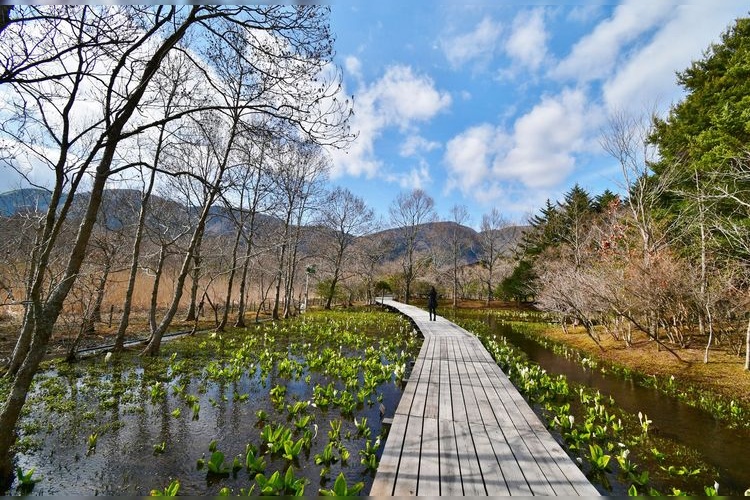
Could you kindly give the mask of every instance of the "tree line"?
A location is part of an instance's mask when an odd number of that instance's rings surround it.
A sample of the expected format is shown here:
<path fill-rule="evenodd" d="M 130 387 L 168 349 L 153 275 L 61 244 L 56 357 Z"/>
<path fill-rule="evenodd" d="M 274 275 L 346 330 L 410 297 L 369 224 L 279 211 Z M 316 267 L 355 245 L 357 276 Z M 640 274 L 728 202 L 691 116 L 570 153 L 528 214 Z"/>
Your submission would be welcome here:
<path fill-rule="evenodd" d="M 750 369 L 750 302 L 748 282 L 750 266 L 750 88 L 750 19 L 738 19 L 705 54 L 677 76 L 687 95 L 671 107 L 666 116 L 613 113 L 601 135 L 601 146 L 619 163 L 623 176 L 623 196 L 607 191 L 594 197 L 577 185 L 557 203 L 549 202 L 532 218 L 514 271 L 505 283 L 520 296 L 534 297 L 539 307 L 558 314 L 564 327 L 572 321 L 583 326 L 594 341 L 606 334 L 630 347 L 636 331 L 679 357 L 679 347 L 705 341 L 704 361 L 708 363 L 712 346 L 719 344 L 745 357 L 745 370 Z"/>

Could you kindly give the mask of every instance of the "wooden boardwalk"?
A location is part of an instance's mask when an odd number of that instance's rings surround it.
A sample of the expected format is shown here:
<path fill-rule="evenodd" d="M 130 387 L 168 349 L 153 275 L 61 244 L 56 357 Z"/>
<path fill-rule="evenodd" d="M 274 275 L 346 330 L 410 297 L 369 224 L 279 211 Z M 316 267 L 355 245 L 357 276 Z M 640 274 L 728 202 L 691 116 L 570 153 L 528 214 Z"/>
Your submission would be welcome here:
<path fill-rule="evenodd" d="M 424 341 L 397 409 L 371 491 L 370 496 L 399 496 L 404 495 L 437 496 L 573 495 L 600 496 L 584 474 L 561 448 L 477 338 L 455 324 L 441 317 L 429 322 L 428 312 L 419 308 L 386 299 L 381 301 L 411 318 L 424 336 Z"/>

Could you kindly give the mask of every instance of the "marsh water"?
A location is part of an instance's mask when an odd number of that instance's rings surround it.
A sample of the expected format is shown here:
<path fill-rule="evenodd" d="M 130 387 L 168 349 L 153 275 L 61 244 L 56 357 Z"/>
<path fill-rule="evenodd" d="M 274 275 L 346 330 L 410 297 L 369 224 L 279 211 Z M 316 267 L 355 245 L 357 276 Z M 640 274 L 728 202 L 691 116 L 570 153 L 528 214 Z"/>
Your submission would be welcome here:
<path fill-rule="evenodd" d="M 257 446 L 266 461 L 265 476 L 292 468 L 296 478 L 307 479 L 305 495 L 317 495 L 319 488 L 330 489 L 339 473 L 343 473 L 349 485 L 364 481 L 363 493 L 369 491 L 375 473 L 360 463 L 360 451 L 381 434 L 383 416 L 392 416 L 403 390 L 400 380 L 385 369 L 370 394 L 357 403 L 357 392 L 373 371 L 415 358 L 419 343 L 409 325 L 403 320 L 382 344 L 379 323 L 351 327 L 349 333 L 329 332 L 326 338 L 298 338 L 288 346 L 277 338 L 243 341 L 245 360 L 237 364 L 234 350 L 225 349 L 230 357 L 219 363 L 213 361 L 221 348 L 207 340 L 190 339 L 169 345 L 162 359 L 108 362 L 101 357 L 70 365 L 60 362 L 38 376 L 21 424 L 17 464 L 24 472 L 34 468 L 34 477 L 43 479 L 31 489 L 31 495 L 117 495 L 144 496 L 154 489 L 163 490 L 174 478 L 180 481 L 179 495 L 217 495 L 222 488 L 229 488 L 234 496 L 255 487 L 254 494 L 260 493 L 255 474 L 243 467 L 233 473 L 211 474 L 197 462 L 209 459 L 211 442 L 225 457 L 224 465 L 230 469 L 235 456 L 244 467 L 247 444 Z M 309 430 L 312 444 L 293 459 L 283 458 L 282 453 L 267 452 L 260 432 L 269 425 L 291 428 L 293 442 L 298 440 Z M 327 387 L 343 401 L 343 392 L 349 392 L 354 399 L 351 413 L 331 400 L 331 404 L 307 405 L 296 415 L 290 408 L 297 402 L 319 401 L 313 391 Z M 333 438 L 329 438 L 330 421 L 341 421 L 340 437 L 334 449 L 335 460 L 325 470 L 313 460 Z M 328 367 L 351 360 L 361 360 L 351 370 L 348 382 Z M 275 387 L 284 387 L 283 403 L 274 405 L 268 395 Z M 313 368 L 311 363 L 327 352 L 334 352 L 323 365 Z M 264 355 L 273 357 L 265 371 L 261 366 Z M 367 418 L 368 435 L 356 426 Z M 292 370 L 282 373 L 281 363 L 292 362 Z M 297 425 L 304 414 L 312 418 L 307 425 Z M 327 321 L 307 330 L 329 329 Z M 347 347 L 345 338 L 356 339 L 357 347 Z M 342 458 L 344 447 L 349 453 L 348 461 Z M 22 493 L 17 484 L 9 493 Z M 188 371 L 187 363 L 191 364 L 199 371 Z M 228 375 L 236 365 L 238 376 Z M 194 343 L 192 350 L 178 346 Z M 177 349 L 170 359 L 168 349 Z M 95 432 L 95 447 L 89 442 Z M 259 419 L 259 410 L 268 416 Z"/>
<path fill-rule="evenodd" d="M 626 380 L 612 373 L 602 373 L 601 370 L 584 368 L 580 363 L 555 353 L 550 349 L 514 330 L 509 326 L 489 316 L 484 318 L 498 336 L 503 335 L 510 344 L 524 352 L 532 362 L 537 363 L 549 373 L 565 375 L 569 382 L 583 385 L 599 390 L 604 396 L 611 396 L 622 409 L 636 416 L 640 411 L 652 420 L 651 432 L 661 437 L 683 445 L 696 451 L 702 459 L 716 468 L 719 474 L 716 480 L 720 486 L 719 493 L 723 495 L 741 495 L 750 485 L 750 455 L 747 451 L 747 446 L 750 441 L 750 431 L 746 429 L 732 429 L 705 411 L 692 407 L 654 389 L 637 385 L 633 380 Z"/>
<path fill-rule="evenodd" d="M 180 495 L 216 495 L 222 487 L 229 487 L 235 495 L 255 484 L 253 475 L 245 469 L 223 476 L 214 476 L 197 467 L 198 458 L 210 456 L 209 443 L 216 440 L 216 449 L 225 453 L 227 466 L 238 455 L 243 463 L 247 443 L 261 445 L 259 436 L 264 425 L 256 414 L 261 409 L 269 415 L 269 421 L 294 428 L 294 418 L 268 401 L 269 389 L 282 384 L 286 389 L 285 403 L 310 400 L 312 386 L 330 384 L 331 378 L 318 370 L 307 369 L 296 376 L 281 375 L 277 367 L 265 374 L 258 370 L 247 371 L 231 382 L 217 382 L 201 377 L 167 377 L 163 365 L 121 366 L 117 363 L 105 365 L 100 357 L 59 370 L 52 368 L 39 377 L 32 402 L 23 418 L 17 465 L 25 471 L 35 467 L 34 477 L 43 479 L 30 492 L 35 495 L 146 495 L 153 489 L 162 489 L 174 479 L 180 479 Z M 709 414 L 649 388 L 645 388 L 613 374 L 585 368 L 580 364 L 557 354 L 489 316 L 484 319 L 500 335 L 551 374 L 562 374 L 571 382 L 591 387 L 614 399 L 619 407 L 632 414 L 645 413 L 653 422 L 651 432 L 696 451 L 717 470 L 720 495 L 740 494 L 750 487 L 750 455 L 744 450 L 750 439 L 748 429 L 730 429 Z M 368 492 L 375 474 L 360 464 L 359 451 L 365 448 L 367 439 L 359 434 L 353 419 L 368 418 L 372 442 L 383 430 L 382 417 L 394 413 L 403 387 L 393 380 L 377 385 L 377 393 L 358 405 L 353 415 L 343 416 L 339 408 L 309 408 L 317 429 L 310 448 L 293 461 L 268 453 L 266 474 L 292 466 L 297 477 L 307 478 L 306 495 L 315 495 L 319 488 L 330 488 L 338 472 L 343 472 L 349 485 L 362 480 Z M 333 463 L 323 478 L 320 466 L 313 465 L 313 458 L 328 442 L 329 421 L 341 420 L 341 442 L 350 452 L 349 461 Z M 148 395 L 156 380 L 164 381 L 165 396 L 156 400 Z M 90 451 L 87 441 L 94 431 L 99 435 L 95 447 Z M 621 485 L 604 494 L 624 494 L 628 485 Z M 307 347 L 312 352 L 321 351 L 321 345 L 314 342 Z M 289 351 L 286 357 L 300 363 L 304 361 Z M 193 403 L 201 408 L 195 418 L 191 411 Z M 157 453 L 153 446 L 164 443 L 164 451 Z M 414 345 L 406 357 L 417 355 Z M 294 431 L 293 439 L 298 439 L 301 433 Z M 193 398 L 188 405 L 185 394 Z M 257 351 L 267 347 L 258 344 Z"/>

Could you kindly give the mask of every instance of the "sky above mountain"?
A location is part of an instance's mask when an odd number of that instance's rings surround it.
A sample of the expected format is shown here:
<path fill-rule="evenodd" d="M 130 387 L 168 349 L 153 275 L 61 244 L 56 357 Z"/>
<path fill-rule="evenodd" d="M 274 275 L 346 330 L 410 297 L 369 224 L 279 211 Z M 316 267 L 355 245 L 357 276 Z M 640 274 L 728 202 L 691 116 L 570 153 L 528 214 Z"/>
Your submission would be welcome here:
<path fill-rule="evenodd" d="M 343 69 L 345 92 L 354 96 L 355 110 L 352 125 L 358 136 L 347 152 L 335 151 L 332 181 L 360 195 L 385 217 L 398 192 L 421 188 L 434 198 L 440 219 L 448 219 L 452 205 L 465 204 L 473 218 L 468 224 L 478 228 L 482 215 L 496 206 L 508 219 L 523 222 L 548 199 L 557 200 L 576 183 L 596 195 L 606 188 L 622 192 L 621 172 L 616 162 L 605 154 L 600 145 L 601 129 L 614 111 L 641 115 L 655 109 L 662 114 L 684 95 L 675 76 L 700 57 L 738 17 L 747 16 L 750 8 L 746 1 L 727 0 L 588 2 L 534 2 L 477 0 L 472 2 L 424 0 L 396 1 L 344 0 L 331 3 L 331 26 L 336 38 L 336 63 Z"/>
<path fill-rule="evenodd" d="M 364 199 L 388 223 L 388 210 L 400 192 L 421 188 L 433 197 L 438 218 L 449 221 L 453 205 L 466 205 L 472 218 L 467 224 L 478 229 L 483 215 L 495 207 L 511 222 L 523 223 L 549 200 L 556 201 L 576 183 L 595 195 L 606 189 L 623 192 L 622 176 L 618 164 L 600 148 L 601 131 L 612 113 L 647 114 L 654 110 L 662 114 L 684 96 L 675 76 L 704 54 L 739 17 L 750 15 L 748 0 L 626 0 L 618 3 L 609 1 L 431 0 L 332 0 L 329 5 L 336 52 L 334 61 L 343 74 L 343 93 L 354 98 L 354 113 L 350 123 L 357 136 L 348 149 L 332 151 L 331 184 L 345 187 Z M 0 192 L 25 186 L 9 168 L 0 169 Z M 52 185 L 51 171 L 31 165 L 29 177 L 40 186 Z"/>

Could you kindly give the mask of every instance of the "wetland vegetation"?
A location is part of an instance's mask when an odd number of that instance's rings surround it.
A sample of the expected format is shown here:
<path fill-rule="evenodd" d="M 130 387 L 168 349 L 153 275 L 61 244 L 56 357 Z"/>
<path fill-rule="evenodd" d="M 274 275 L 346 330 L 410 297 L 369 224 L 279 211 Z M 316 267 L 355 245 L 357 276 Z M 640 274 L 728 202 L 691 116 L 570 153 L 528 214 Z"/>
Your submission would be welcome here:
<path fill-rule="evenodd" d="M 318 312 L 294 319 L 177 340 L 164 345 L 161 357 L 127 356 L 108 359 L 101 355 L 72 365 L 61 360 L 48 363 L 35 379 L 21 423 L 17 449 L 18 478 L 11 492 L 20 493 L 33 489 L 34 494 L 117 494 L 146 495 L 150 493 L 288 495 L 368 491 L 382 450 L 382 416 L 394 413 L 404 379 L 421 343 L 409 322 L 397 315 L 371 310 L 352 312 Z"/>
<path fill-rule="evenodd" d="M 622 365 L 616 365 L 596 358 L 596 352 L 586 353 L 548 339 L 549 324 L 527 321 L 544 315 L 514 311 L 461 311 L 455 320 L 479 337 L 504 371 L 534 407 L 553 433 L 604 495 L 742 495 L 750 484 L 750 478 L 740 443 L 750 438 L 746 420 L 747 406 L 729 398 L 714 395 L 671 377 L 652 377 Z M 697 408 L 691 412 L 689 404 Z"/>

